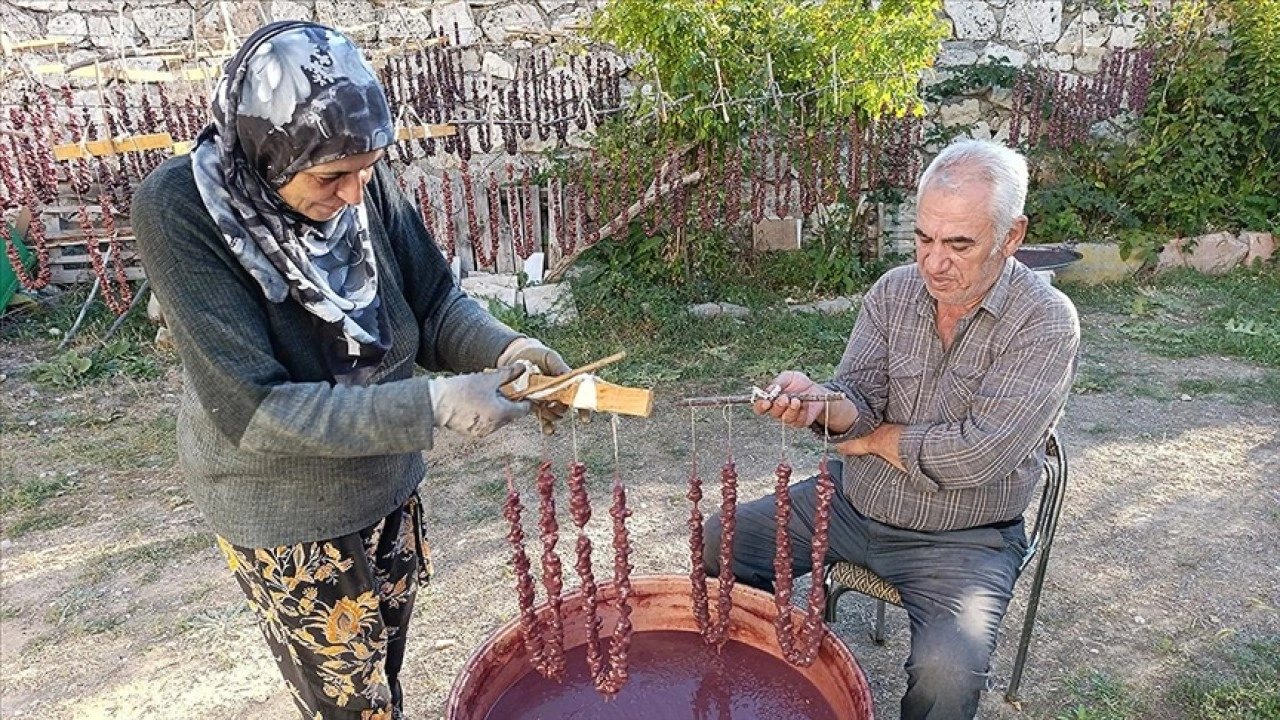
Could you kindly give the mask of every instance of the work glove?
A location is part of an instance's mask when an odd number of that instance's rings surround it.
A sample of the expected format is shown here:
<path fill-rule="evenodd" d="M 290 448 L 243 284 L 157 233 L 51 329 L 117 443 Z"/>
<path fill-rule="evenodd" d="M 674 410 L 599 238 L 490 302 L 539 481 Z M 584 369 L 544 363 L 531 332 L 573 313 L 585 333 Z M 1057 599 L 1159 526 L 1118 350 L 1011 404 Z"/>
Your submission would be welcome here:
<path fill-rule="evenodd" d="M 500 392 L 500 388 L 522 375 L 525 370 L 524 366 L 514 365 L 483 372 L 429 379 L 429 389 L 435 426 L 449 429 L 473 437 L 482 437 L 530 412 L 530 403 L 526 401 L 513 402 Z"/>
<path fill-rule="evenodd" d="M 521 337 L 511 342 L 498 358 L 497 365 L 502 366 L 517 364 L 527 364 L 532 372 L 553 376 L 562 375 L 572 370 L 558 352 L 551 349 L 538 340 L 530 337 Z M 567 406 L 558 402 L 539 401 L 534 403 L 534 411 L 538 417 L 543 434 L 555 433 L 555 422 L 561 419 L 568 410 Z M 580 422 L 590 422 L 591 410 L 581 409 L 579 413 Z"/>

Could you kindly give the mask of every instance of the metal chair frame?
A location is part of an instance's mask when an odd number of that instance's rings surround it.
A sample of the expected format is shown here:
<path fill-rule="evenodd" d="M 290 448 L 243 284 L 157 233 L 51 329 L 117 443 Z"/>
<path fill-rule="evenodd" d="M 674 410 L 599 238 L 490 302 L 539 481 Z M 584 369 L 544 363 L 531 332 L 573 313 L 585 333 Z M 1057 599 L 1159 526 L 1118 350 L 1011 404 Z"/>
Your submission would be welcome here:
<path fill-rule="evenodd" d="M 1026 550 L 1019 567 L 1019 576 L 1038 556 L 1025 612 L 1020 640 L 1008 690 L 1004 693 L 1007 702 L 1016 703 L 1042 590 L 1051 548 L 1054 539 L 1061 510 L 1068 472 L 1067 456 L 1055 430 L 1046 441 L 1043 488 Z M 877 645 L 884 643 L 884 620 L 886 603 L 902 606 L 897 590 L 888 583 L 861 566 L 845 562 L 836 562 L 828 568 L 825 580 L 826 598 L 825 619 L 829 624 L 836 620 L 838 599 L 846 592 L 852 590 L 873 598 L 877 601 L 876 623 L 872 638 Z M 848 578 L 856 577 L 858 587 L 851 587 L 837 576 Z"/>

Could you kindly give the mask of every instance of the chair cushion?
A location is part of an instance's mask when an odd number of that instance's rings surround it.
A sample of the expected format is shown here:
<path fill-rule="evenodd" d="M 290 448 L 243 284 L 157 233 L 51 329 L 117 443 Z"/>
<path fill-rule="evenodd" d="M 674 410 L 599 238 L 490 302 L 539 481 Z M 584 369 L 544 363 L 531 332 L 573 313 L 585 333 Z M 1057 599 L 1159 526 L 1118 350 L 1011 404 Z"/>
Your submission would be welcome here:
<path fill-rule="evenodd" d="M 834 581 L 850 590 L 861 593 L 897 606 L 902 606 L 901 597 L 897 589 L 882 578 L 864 567 L 848 562 L 838 562 L 827 568 L 826 572 Z"/>

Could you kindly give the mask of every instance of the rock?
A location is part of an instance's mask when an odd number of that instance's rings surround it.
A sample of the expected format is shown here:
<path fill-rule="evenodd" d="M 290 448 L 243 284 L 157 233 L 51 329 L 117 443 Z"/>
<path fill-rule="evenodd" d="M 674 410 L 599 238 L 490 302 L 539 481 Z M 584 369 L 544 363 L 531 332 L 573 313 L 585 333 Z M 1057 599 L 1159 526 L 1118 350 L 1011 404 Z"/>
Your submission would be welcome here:
<path fill-rule="evenodd" d="M 273 0 L 270 4 L 269 14 L 272 21 L 291 20 L 312 20 L 312 13 L 310 8 L 303 4 L 294 0 Z"/>
<path fill-rule="evenodd" d="M 148 299 L 147 308 L 146 312 L 148 319 L 154 323 L 161 325 L 165 324 L 162 308 L 158 299 L 153 292 Z"/>
<path fill-rule="evenodd" d="M 46 32 L 48 36 L 64 38 L 68 43 L 76 44 L 87 38 L 89 26 L 86 19 L 81 13 L 66 13 L 55 16 L 49 20 L 46 26 Z"/>
<path fill-rule="evenodd" d="M 983 53 L 983 61 L 990 62 L 1003 57 L 1010 65 L 1016 68 L 1024 66 L 1028 60 L 1028 56 L 1026 52 L 1014 49 L 1005 45 L 993 44 L 988 44 Z"/>
<path fill-rule="evenodd" d="M 139 33 L 153 46 L 160 46 L 188 39 L 189 30 L 191 26 L 189 12 L 175 8 L 138 8 L 132 12 L 134 22 Z"/>
<path fill-rule="evenodd" d="M 501 44 L 508 40 L 508 30 L 518 29 L 536 31 L 546 30 L 548 27 L 537 7 L 518 3 L 491 9 L 484 17 L 480 24 L 483 34 L 492 42 Z"/>
<path fill-rule="evenodd" d="M 508 80 L 515 80 L 515 68 L 513 64 L 504 59 L 498 54 L 491 52 L 486 52 L 482 64 L 482 71 L 487 74 L 493 77 Z"/>
<path fill-rule="evenodd" d="M 983 0 L 944 0 L 944 10 L 955 26 L 954 37 L 960 40 L 990 40 L 995 38 L 998 28 L 998 24 L 989 4 Z"/>
<path fill-rule="evenodd" d="M 1138 44 L 1138 38 L 1146 27 L 1146 17 L 1143 13 L 1130 11 L 1118 13 L 1112 24 L 1108 45 L 1113 49 L 1126 49 L 1134 47 Z"/>
<path fill-rule="evenodd" d="M 397 41 L 407 38 L 422 38 L 429 37 L 435 33 L 437 26 L 433 22 L 433 15 L 429 14 L 423 8 L 403 8 L 382 17 L 380 25 L 379 39 L 385 41 L 393 40 Z"/>
<path fill-rule="evenodd" d="M 1037 58 L 1037 66 L 1061 72 L 1067 72 L 1073 70 L 1075 59 L 1071 54 L 1045 53 Z"/>
<path fill-rule="evenodd" d="M 1245 265 L 1252 265 L 1255 260 L 1267 261 L 1275 254 L 1276 244 L 1274 236 L 1270 232 L 1245 231 L 1240 234 L 1240 239 L 1248 244 L 1248 252 L 1243 261 Z"/>
<path fill-rule="evenodd" d="M 1069 24 L 1054 47 L 1055 52 L 1069 54 L 1078 54 L 1092 48 L 1100 48 L 1108 41 L 1110 32 L 1110 24 L 1103 21 L 1096 9 L 1089 8 L 1085 10 Z"/>
<path fill-rule="evenodd" d="M 460 46 L 467 46 L 479 41 L 481 37 L 481 33 L 476 24 L 469 3 L 465 2 L 456 2 L 437 7 L 433 7 L 431 13 L 431 23 L 436 28 L 443 28 L 452 41 L 456 41 Z M 457 39 L 454 38 L 455 30 L 455 22 L 457 26 Z"/>
<path fill-rule="evenodd" d="M 10 3 L 16 7 L 39 12 L 50 13 L 59 13 L 66 12 L 69 8 L 69 4 L 68 0 L 10 0 Z"/>
<path fill-rule="evenodd" d="M 1084 53 L 1076 57 L 1074 65 L 1075 70 L 1082 74 L 1091 75 L 1097 73 L 1101 66 L 1102 61 L 1107 52 L 1104 48 L 1092 48 L 1084 51 Z"/>
<path fill-rule="evenodd" d="M 962 67 L 976 64 L 978 60 L 978 53 L 967 43 L 960 43 L 949 41 L 944 43 L 936 61 L 935 68 L 950 67 Z"/>
<path fill-rule="evenodd" d="M 1176 238 L 1167 242 L 1161 250 L 1157 260 L 1156 271 L 1159 272 L 1181 267 L 1185 267 L 1187 263 L 1186 258 L 1183 253 L 1183 248 L 1186 242 L 1186 238 Z"/>
<path fill-rule="evenodd" d="M 1058 41 L 1061 35 L 1062 0 L 1009 0 L 1000 29 L 1000 38 L 1021 45 L 1034 45 Z"/>
<path fill-rule="evenodd" d="M 42 37 L 42 32 L 38 22 L 25 13 L 5 6 L 0 6 L 0 27 L 4 28 L 3 32 L 7 35 L 9 39 L 15 42 L 29 40 Z"/>
<path fill-rule="evenodd" d="M 376 16 L 373 6 L 363 3 L 353 3 L 348 0 L 316 0 L 315 7 L 315 16 L 319 22 L 338 28 L 350 30 L 359 26 L 375 22 Z"/>
<path fill-rule="evenodd" d="M 710 302 L 697 305 L 689 306 L 689 313 L 695 316 L 706 318 L 712 318 L 724 316 L 741 318 L 750 316 L 750 310 L 745 307 L 730 303 L 724 303 Z"/>
<path fill-rule="evenodd" d="M 113 14 L 109 16 L 91 16 L 87 17 L 89 40 L 93 46 L 101 48 L 115 48 L 121 46 L 129 47 L 137 43 L 138 37 L 137 27 L 130 16 Z"/>
<path fill-rule="evenodd" d="M 970 98 L 957 103 L 948 104 L 941 106 L 939 115 L 941 124 L 945 126 L 972 125 L 978 122 L 981 118 L 980 104 L 978 100 Z"/>
<path fill-rule="evenodd" d="M 569 285 L 563 283 L 527 286 L 523 291 L 524 308 L 527 314 L 534 316 L 543 316 L 551 325 L 558 325 L 570 322 L 577 318 L 576 309 Z"/>
<path fill-rule="evenodd" d="M 1240 264 L 1248 254 L 1249 246 L 1247 241 L 1243 241 L 1231 233 L 1221 232 L 1195 238 L 1194 245 L 1187 257 L 1187 265 L 1203 273 L 1214 275 L 1225 273 Z"/>
<path fill-rule="evenodd" d="M 513 308 L 517 306 L 517 279 L 513 276 L 492 275 L 485 273 L 474 273 L 460 280 L 460 285 L 463 291 L 483 304 L 490 300 L 494 300 L 508 307 Z"/>

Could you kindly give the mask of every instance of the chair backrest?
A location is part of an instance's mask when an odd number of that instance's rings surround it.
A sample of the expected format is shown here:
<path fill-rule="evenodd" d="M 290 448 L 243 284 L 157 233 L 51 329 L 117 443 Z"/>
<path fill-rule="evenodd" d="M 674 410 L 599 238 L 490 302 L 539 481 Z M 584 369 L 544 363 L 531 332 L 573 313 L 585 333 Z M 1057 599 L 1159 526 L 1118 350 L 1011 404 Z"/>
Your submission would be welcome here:
<path fill-rule="evenodd" d="M 1054 537 L 1062 506 L 1068 472 L 1067 454 L 1055 429 L 1050 434 L 1046 442 L 1043 486 L 1033 527 L 1028 538 L 1028 544 L 1019 568 L 1019 573 L 1029 564 L 1038 552 L 1048 553 Z"/>

